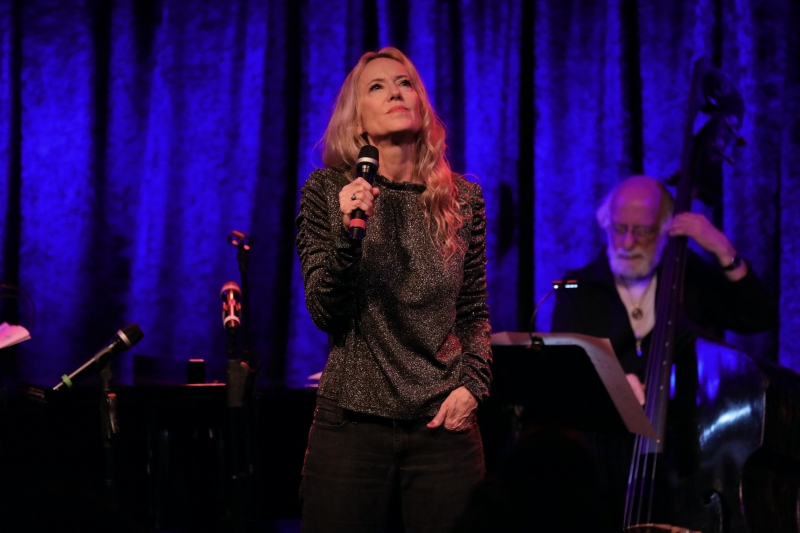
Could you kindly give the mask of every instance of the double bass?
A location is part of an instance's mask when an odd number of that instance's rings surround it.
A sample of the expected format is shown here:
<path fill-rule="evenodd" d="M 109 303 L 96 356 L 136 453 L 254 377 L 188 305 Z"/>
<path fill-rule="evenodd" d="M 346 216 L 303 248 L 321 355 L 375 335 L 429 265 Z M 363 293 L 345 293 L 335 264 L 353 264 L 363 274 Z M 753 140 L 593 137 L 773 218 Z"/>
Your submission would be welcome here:
<path fill-rule="evenodd" d="M 678 349 L 683 284 L 687 250 L 686 237 L 671 238 L 664 252 L 656 299 L 656 323 L 653 329 L 646 376 L 646 411 L 659 439 L 636 438 L 629 477 L 624 519 L 624 530 L 639 533 L 800 533 L 800 375 L 786 368 L 754 360 L 739 350 L 696 338 L 693 357 L 675 362 Z M 740 140 L 738 132 L 744 112 L 743 99 L 731 80 L 705 57 L 695 62 L 684 129 L 680 171 L 676 175 L 675 214 L 688 211 L 696 197 L 710 206 L 722 193 L 722 162 L 730 160 L 729 149 Z M 710 116 L 705 126 L 693 133 L 700 112 Z"/>

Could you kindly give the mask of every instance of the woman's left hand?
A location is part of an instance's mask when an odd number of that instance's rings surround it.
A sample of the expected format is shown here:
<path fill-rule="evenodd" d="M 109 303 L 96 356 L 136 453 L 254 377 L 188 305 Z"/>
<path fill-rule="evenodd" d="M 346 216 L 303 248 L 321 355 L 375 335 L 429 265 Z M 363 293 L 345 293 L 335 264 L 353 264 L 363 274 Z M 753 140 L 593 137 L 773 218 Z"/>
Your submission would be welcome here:
<path fill-rule="evenodd" d="M 443 403 L 435 417 L 426 426 L 430 428 L 436 428 L 444 424 L 445 429 L 453 431 L 459 431 L 467 429 L 472 425 L 473 419 L 473 412 L 477 407 L 478 403 L 472 393 L 467 390 L 464 386 L 461 386 L 451 392 L 447 398 Z"/>

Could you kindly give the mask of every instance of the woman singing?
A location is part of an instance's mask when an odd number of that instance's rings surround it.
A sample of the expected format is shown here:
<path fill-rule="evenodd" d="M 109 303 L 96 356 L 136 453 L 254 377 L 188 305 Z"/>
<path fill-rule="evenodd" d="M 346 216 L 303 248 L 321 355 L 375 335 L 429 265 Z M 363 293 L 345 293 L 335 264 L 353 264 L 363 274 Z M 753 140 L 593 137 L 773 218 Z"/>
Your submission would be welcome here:
<path fill-rule="evenodd" d="M 477 401 L 487 396 L 491 374 L 490 329 L 486 299 L 485 208 L 480 187 L 452 172 L 445 156 L 445 130 L 431 106 L 420 77 L 410 60 L 394 47 L 364 54 L 344 82 L 323 139 L 323 169 L 313 172 L 303 188 L 298 223 L 297 249 L 301 260 L 307 306 L 316 325 L 329 335 L 330 354 L 318 388 L 317 404 L 306 453 L 301 490 L 304 532 L 383 532 L 394 516 L 410 532 L 446 532 L 464 509 L 470 493 L 484 478 L 483 448 L 475 419 Z M 379 169 L 372 185 L 355 175 L 354 168 L 360 149 L 368 143 L 378 149 Z M 361 241 L 349 238 L 350 216 L 358 208 L 368 215 L 366 236 Z"/>

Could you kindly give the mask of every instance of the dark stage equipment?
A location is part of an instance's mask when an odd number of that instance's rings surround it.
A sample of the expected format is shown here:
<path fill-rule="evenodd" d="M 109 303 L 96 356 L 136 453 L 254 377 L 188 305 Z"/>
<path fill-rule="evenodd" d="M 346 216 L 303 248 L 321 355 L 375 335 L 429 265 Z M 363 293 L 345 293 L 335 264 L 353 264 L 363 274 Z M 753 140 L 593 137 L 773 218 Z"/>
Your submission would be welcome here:
<path fill-rule="evenodd" d="M 80 387 L 45 404 L 25 397 L 11 396 L 8 409 L 0 414 L 0 478 L 9 489 L 0 501 L 0 524 L 21 524 L 35 532 L 37 527 L 63 524 L 66 516 L 107 517 L 137 526 L 139 531 L 234 531 L 242 525 L 231 513 L 233 493 L 228 475 L 232 438 L 226 387 L 221 384 L 117 387 L 119 432 L 114 439 L 115 501 L 106 497 L 106 465 L 102 441 L 97 436 L 104 424 L 97 414 L 97 387 Z M 305 446 L 315 404 L 315 389 L 259 391 L 255 400 L 260 416 L 253 430 L 259 446 L 253 450 L 253 466 L 259 473 L 252 486 L 250 526 L 256 528 L 275 520 L 300 518 L 298 495 Z"/>

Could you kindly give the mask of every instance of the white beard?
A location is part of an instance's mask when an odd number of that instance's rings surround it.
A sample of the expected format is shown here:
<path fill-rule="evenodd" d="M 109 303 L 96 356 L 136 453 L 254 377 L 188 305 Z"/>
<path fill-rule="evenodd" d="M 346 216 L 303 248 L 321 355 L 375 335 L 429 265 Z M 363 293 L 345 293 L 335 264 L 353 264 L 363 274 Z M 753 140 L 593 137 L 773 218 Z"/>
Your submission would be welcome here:
<path fill-rule="evenodd" d="M 631 250 L 626 250 L 622 248 L 614 249 L 610 235 L 608 235 L 607 254 L 609 262 L 610 268 L 615 277 L 630 281 L 641 281 L 649 279 L 652 275 L 660 262 L 668 239 L 667 235 L 659 235 L 655 249 L 651 252 L 646 252 L 638 245 Z"/>

